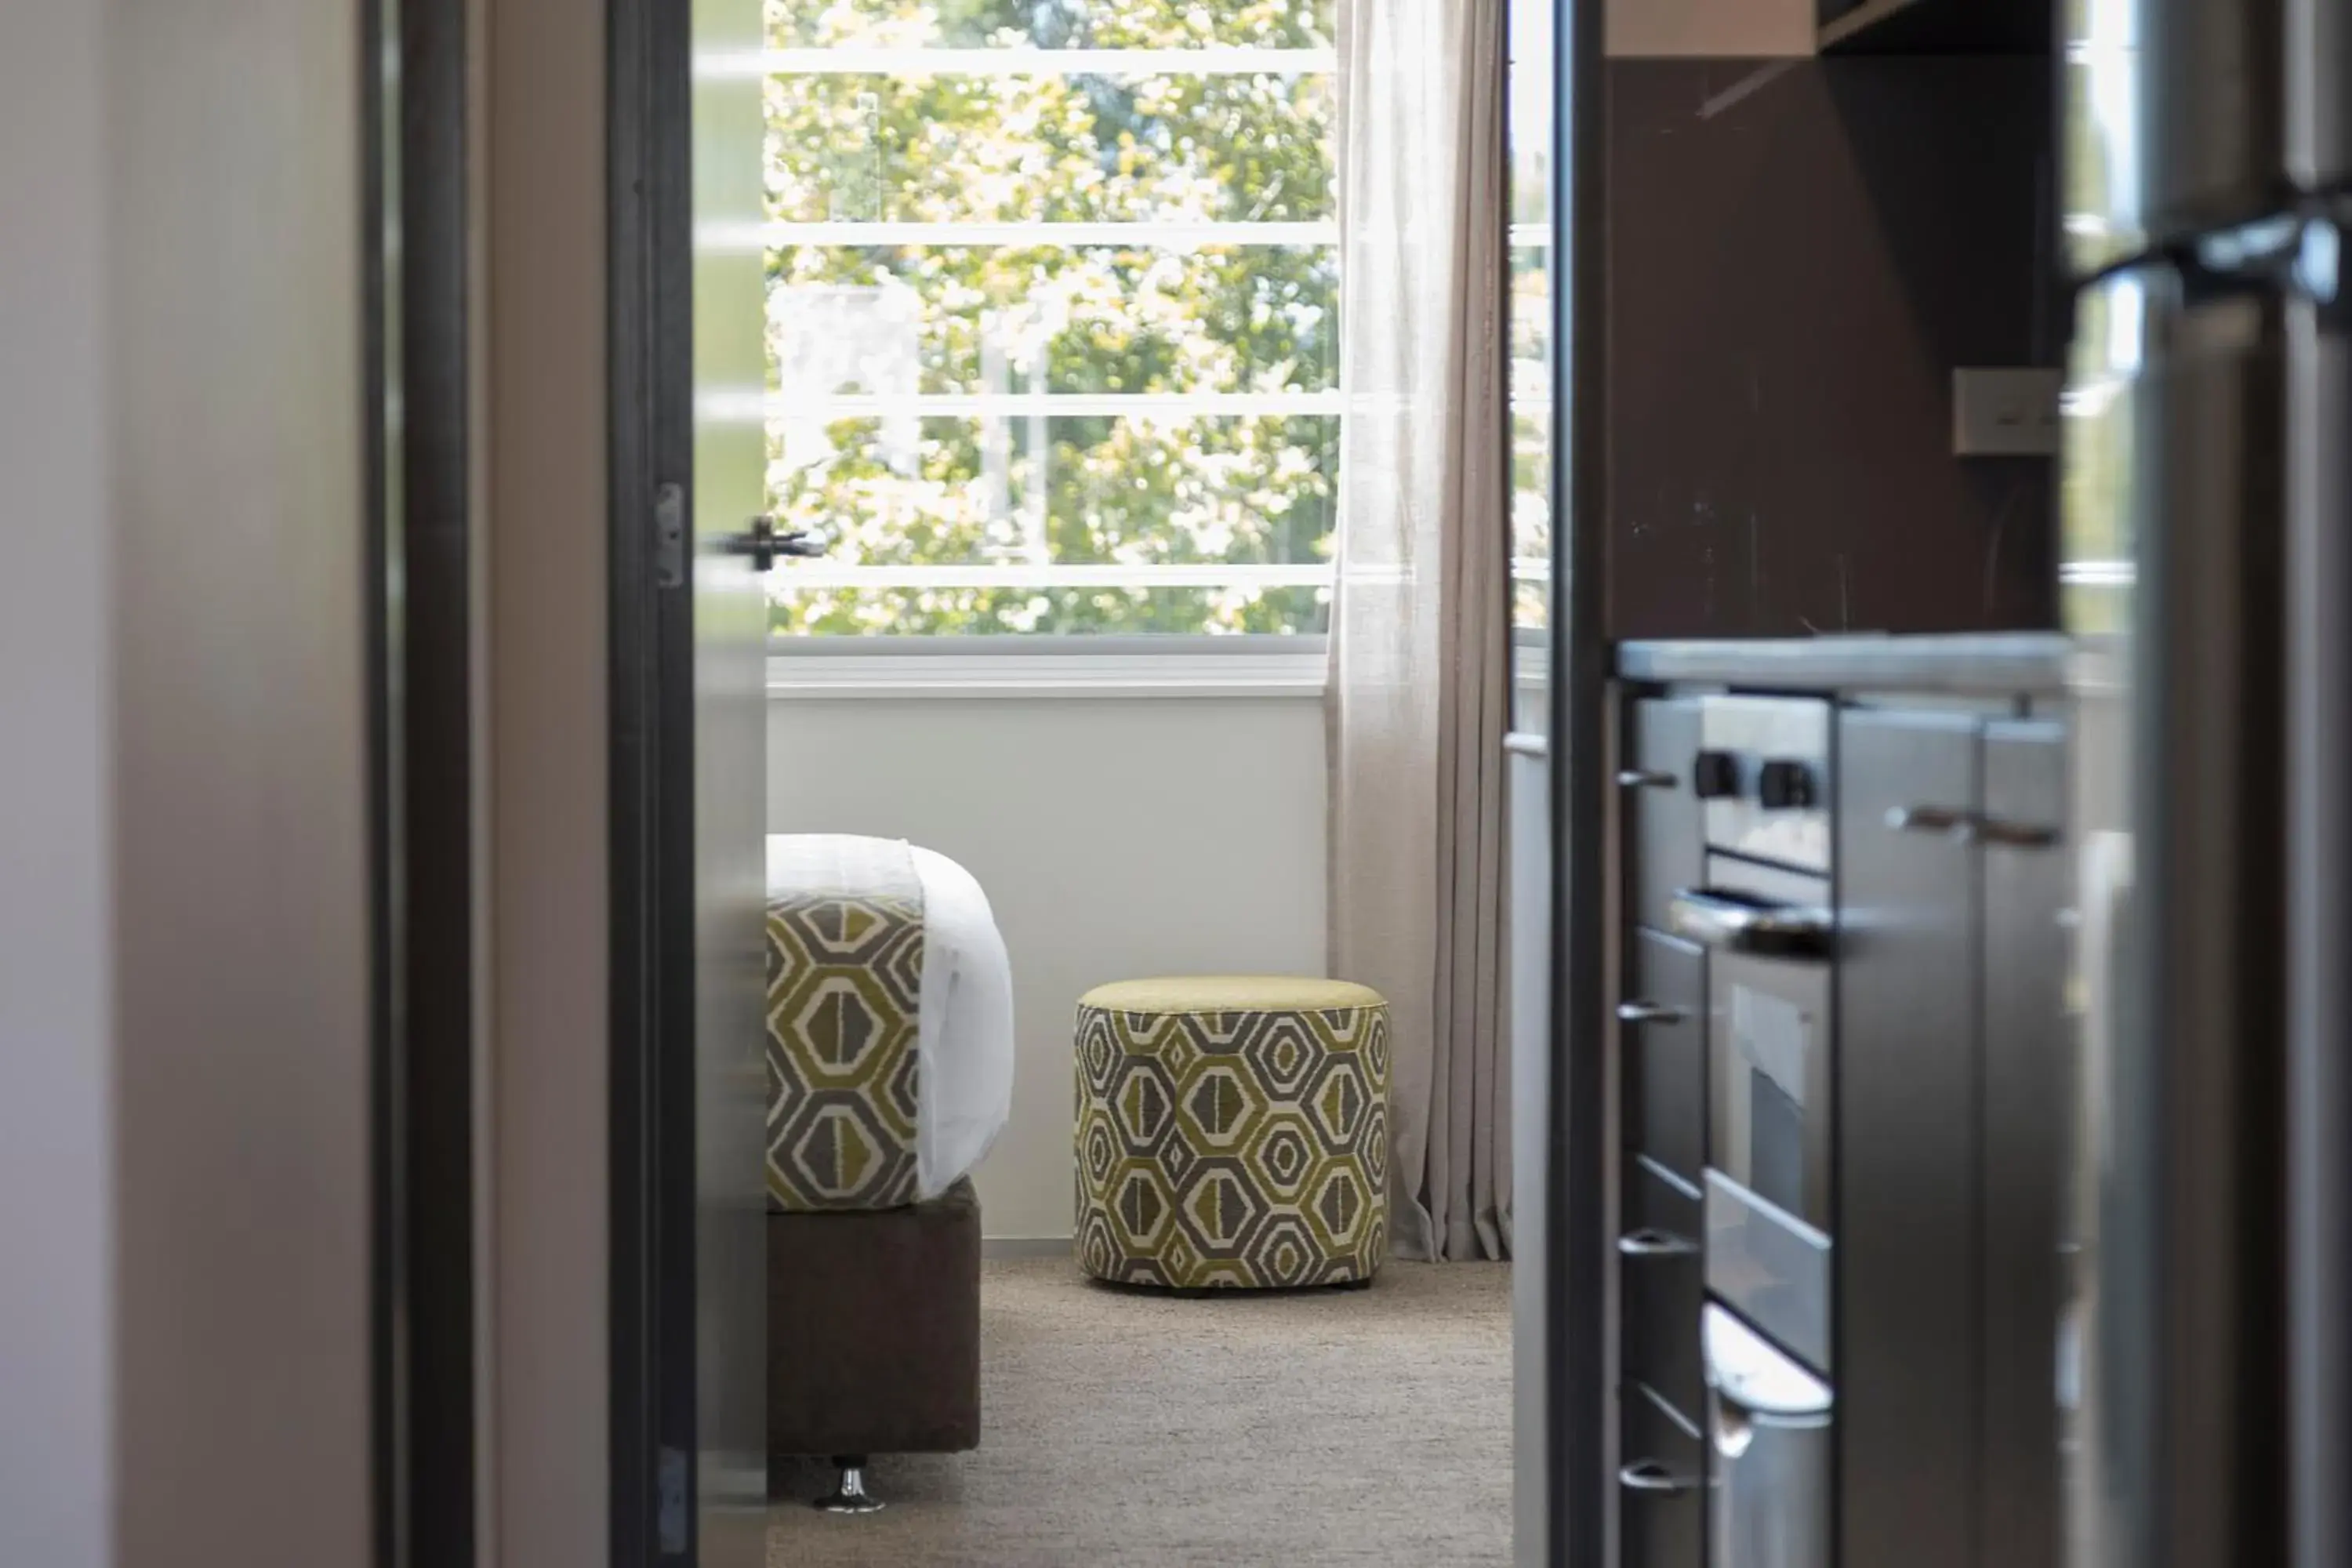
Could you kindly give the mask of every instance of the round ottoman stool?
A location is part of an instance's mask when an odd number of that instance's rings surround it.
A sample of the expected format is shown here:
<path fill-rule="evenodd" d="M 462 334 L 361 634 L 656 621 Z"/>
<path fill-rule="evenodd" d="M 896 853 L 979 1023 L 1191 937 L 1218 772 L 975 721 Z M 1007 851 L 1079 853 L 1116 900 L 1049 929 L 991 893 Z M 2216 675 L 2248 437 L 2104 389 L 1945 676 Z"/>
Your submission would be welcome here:
<path fill-rule="evenodd" d="M 1130 981 L 1098 987 L 1081 999 L 1076 1022 L 1077 1260 L 1087 1274 L 1105 1280 L 1189 1290 L 1369 1283 L 1386 1254 L 1388 1004 L 1369 987 L 1316 978 L 1197 977 Z"/>

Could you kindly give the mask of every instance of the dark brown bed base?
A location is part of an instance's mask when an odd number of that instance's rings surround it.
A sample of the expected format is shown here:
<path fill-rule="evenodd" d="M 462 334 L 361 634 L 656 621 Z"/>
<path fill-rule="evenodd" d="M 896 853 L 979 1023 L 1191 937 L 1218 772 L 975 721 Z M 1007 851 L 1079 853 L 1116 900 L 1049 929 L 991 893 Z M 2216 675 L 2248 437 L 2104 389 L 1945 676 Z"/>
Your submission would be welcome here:
<path fill-rule="evenodd" d="M 874 1453 L 957 1452 L 976 1447 L 980 1436 L 980 1208 L 968 1178 L 935 1199 L 899 1209 L 854 1213 L 770 1213 L 768 1219 L 769 1336 L 768 1446 L 771 1455 L 863 1458 Z"/>

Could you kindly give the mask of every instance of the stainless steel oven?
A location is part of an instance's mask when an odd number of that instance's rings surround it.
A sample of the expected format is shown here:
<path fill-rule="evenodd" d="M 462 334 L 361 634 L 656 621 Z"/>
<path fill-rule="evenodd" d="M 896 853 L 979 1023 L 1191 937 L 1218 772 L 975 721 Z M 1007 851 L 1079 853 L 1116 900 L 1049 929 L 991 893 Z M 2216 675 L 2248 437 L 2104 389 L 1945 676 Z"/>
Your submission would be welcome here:
<path fill-rule="evenodd" d="M 1832 854 L 1831 706 L 1816 699 L 1717 695 L 1700 700 L 1700 747 L 1691 767 L 1692 790 L 1703 805 L 1706 843 L 1717 849 L 1793 868 L 1826 873 Z"/>
<path fill-rule="evenodd" d="M 1834 921 L 1827 879 L 1718 855 L 1708 857 L 1705 885 L 1676 892 L 1672 911 L 1676 932 L 1707 948 L 1709 1118 L 1705 1205 L 1708 1286 L 1814 1367 L 1827 1371 L 1830 1360 L 1832 1183 L 1835 1133 L 1832 1101 L 1832 954 Z"/>
<path fill-rule="evenodd" d="M 1707 1389 L 1711 1505 L 1706 1560 L 1711 1568 L 1824 1568 L 1832 1560 L 1834 1408 L 1831 1388 L 1719 1306 L 1710 1305 L 1703 1312 L 1703 1350 Z"/>
<path fill-rule="evenodd" d="M 1678 892 L 1674 906 L 1677 931 L 1709 949 L 1707 992 L 1711 1109 L 1706 1163 L 1750 1192 L 1819 1228 L 1830 1227 L 1832 1133 L 1830 948 L 1832 920 L 1826 880 L 1748 865 L 1721 856 L 1709 858 L 1707 886 Z"/>

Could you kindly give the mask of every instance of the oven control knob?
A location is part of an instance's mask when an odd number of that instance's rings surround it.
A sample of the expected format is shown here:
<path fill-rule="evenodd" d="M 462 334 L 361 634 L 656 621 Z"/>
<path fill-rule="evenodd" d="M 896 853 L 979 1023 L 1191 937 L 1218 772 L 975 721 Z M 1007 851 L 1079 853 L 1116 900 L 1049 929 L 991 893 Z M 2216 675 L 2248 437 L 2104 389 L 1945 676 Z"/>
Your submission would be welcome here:
<path fill-rule="evenodd" d="M 1702 750 L 1694 758 L 1692 775 L 1693 795 L 1703 800 L 1732 797 L 1738 795 L 1740 783 L 1738 759 L 1732 752 L 1716 750 Z"/>
<path fill-rule="evenodd" d="M 1805 761 L 1792 759 L 1772 759 L 1762 763 L 1758 774 L 1758 800 L 1764 808 L 1776 810 L 1809 808 L 1816 804 L 1812 770 Z"/>

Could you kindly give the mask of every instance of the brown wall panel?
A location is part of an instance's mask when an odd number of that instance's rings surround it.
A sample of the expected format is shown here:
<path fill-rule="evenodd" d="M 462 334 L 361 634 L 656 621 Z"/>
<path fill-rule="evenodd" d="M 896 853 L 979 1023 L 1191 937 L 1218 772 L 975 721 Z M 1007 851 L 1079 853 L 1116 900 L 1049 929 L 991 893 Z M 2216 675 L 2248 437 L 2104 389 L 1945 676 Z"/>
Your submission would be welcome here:
<path fill-rule="evenodd" d="M 2052 95 L 2046 58 L 1610 62 L 1608 423 L 1610 636 L 1620 638 L 2041 628 L 2054 625 L 2054 463 L 2043 458 L 1958 458 L 1951 450 L 1950 372 L 1956 367 L 2055 363 L 2057 338 L 2046 208 Z"/>

